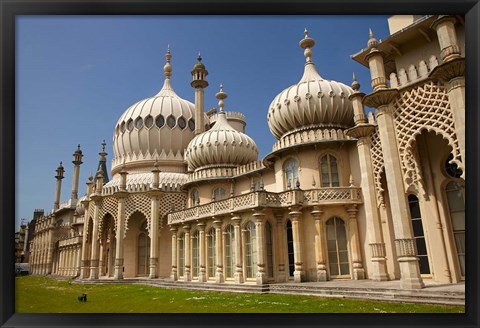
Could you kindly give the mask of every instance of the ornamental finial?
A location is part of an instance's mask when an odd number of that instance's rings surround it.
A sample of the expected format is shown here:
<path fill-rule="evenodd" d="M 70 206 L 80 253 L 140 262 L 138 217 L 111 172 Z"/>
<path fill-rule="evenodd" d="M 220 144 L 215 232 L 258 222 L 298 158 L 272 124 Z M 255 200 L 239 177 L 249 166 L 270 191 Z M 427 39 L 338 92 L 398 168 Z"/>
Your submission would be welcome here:
<path fill-rule="evenodd" d="M 168 44 L 167 48 L 167 52 L 165 56 L 166 60 L 166 63 L 164 67 L 164 75 L 168 80 L 172 75 L 172 67 L 170 63 L 171 58 L 172 56 L 170 51 L 170 47 Z"/>

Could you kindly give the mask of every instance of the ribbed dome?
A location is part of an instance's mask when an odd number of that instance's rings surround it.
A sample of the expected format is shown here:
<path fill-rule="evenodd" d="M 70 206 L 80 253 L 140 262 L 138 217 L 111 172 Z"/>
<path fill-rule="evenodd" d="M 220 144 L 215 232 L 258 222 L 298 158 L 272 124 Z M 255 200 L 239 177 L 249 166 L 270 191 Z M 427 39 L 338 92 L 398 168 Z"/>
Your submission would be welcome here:
<path fill-rule="evenodd" d="M 114 157 L 112 164 L 112 174 L 116 173 L 125 161 L 127 168 L 134 166 L 139 171 L 143 166 L 149 171 L 157 158 L 161 164 L 184 166 L 184 151 L 194 136 L 195 124 L 195 106 L 190 102 L 179 97 L 175 92 L 171 83 L 170 51 L 168 50 L 166 57 L 167 63 L 164 68 L 166 78 L 162 88 L 155 96 L 141 100 L 128 108 L 121 116 L 117 122 L 113 138 Z M 208 122 L 206 115 L 204 120 Z"/>
<path fill-rule="evenodd" d="M 237 166 L 246 164 L 257 160 L 258 154 L 258 149 L 253 139 L 245 134 L 234 129 L 228 122 L 223 107 L 223 100 L 228 96 L 221 90 L 217 95 L 221 109 L 214 125 L 210 130 L 196 136 L 189 144 L 185 155 L 189 169 L 194 170 L 207 167 L 216 166 Z"/>
<path fill-rule="evenodd" d="M 323 79 L 318 73 L 314 64 L 311 60 L 312 53 L 311 49 L 315 43 L 313 39 L 309 38 L 306 31 L 306 37 L 300 41 L 300 46 L 305 49 L 305 56 L 307 59 L 304 70 L 304 74 L 298 83 L 287 88 L 277 95 L 270 104 L 267 119 L 271 133 L 278 139 L 294 131 L 316 128 L 338 128 L 345 129 L 353 126 L 353 108 L 351 102 L 347 97 L 354 92 L 350 87 L 342 83 Z"/>

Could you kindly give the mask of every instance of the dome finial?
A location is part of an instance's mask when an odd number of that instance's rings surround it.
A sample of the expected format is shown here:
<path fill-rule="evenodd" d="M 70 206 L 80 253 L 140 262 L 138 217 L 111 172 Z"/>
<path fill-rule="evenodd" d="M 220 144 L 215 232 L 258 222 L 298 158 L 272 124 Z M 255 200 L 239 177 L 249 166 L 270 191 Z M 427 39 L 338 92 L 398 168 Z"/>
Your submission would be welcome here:
<path fill-rule="evenodd" d="M 166 60 L 166 63 L 164 67 L 164 76 L 169 80 L 172 75 L 172 68 L 170 63 L 171 57 L 170 47 L 168 44 L 167 48 L 167 52 L 165 56 Z"/>
<path fill-rule="evenodd" d="M 301 48 L 305 49 L 304 54 L 305 55 L 307 64 L 310 63 L 312 63 L 312 52 L 311 47 L 312 49 L 315 44 L 315 40 L 309 37 L 308 35 L 308 31 L 305 27 L 304 33 L 305 37 L 299 43 Z"/>
<path fill-rule="evenodd" d="M 369 39 L 367 44 L 369 49 L 377 46 L 378 45 L 378 41 L 375 38 L 371 28 L 369 28 Z"/>
<path fill-rule="evenodd" d="M 355 73 L 353 71 L 352 84 L 352 88 L 354 91 L 358 91 L 360 89 L 360 85 L 357 80 Z"/>
<path fill-rule="evenodd" d="M 202 59 L 200 51 L 199 50 L 197 59 L 200 64 L 202 60 Z"/>
<path fill-rule="evenodd" d="M 225 100 L 228 96 L 228 94 L 223 91 L 223 84 L 220 84 L 220 91 L 216 94 L 216 98 L 220 100 L 219 101 L 218 104 L 220 108 L 219 113 L 224 113 L 224 98 Z"/>

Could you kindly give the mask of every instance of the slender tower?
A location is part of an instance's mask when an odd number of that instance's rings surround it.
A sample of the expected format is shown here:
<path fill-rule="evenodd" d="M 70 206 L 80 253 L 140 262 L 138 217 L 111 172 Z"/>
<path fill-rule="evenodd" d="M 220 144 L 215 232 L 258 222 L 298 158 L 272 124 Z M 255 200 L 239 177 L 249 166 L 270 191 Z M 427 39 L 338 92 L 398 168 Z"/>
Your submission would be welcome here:
<path fill-rule="evenodd" d="M 74 164 L 74 168 L 72 186 L 72 190 L 71 197 L 72 203 L 73 205 L 73 200 L 78 200 L 78 186 L 80 170 L 80 166 L 83 162 L 82 161 L 83 156 L 82 152 L 80 148 L 80 144 L 79 144 L 77 149 L 74 154 L 73 153 L 74 158 L 72 162 Z"/>
<path fill-rule="evenodd" d="M 205 131 L 204 114 L 204 88 L 208 87 L 208 83 L 206 80 L 206 76 L 208 75 L 208 71 L 206 70 L 205 65 L 201 61 L 203 60 L 199 52 L 197 60 L 199 61 L 195 64 L 191 73 L 192 75 L 192 80 L 191 85 L 195 90 L 195 106 L 196 110 L 195 113 L 195 136 Z"/>
<path fill-rule="evenodd" d="M 63 175 L 65 171 L 61 161 L 60 164 L 57 168 L 56 170 L 56 174 L 55 178 L 57 179 L 55 196 L 54 205 L 54 210 L 58 210 L 59 208 L 60 199 L 61 189 L 61 181 L 64 177 Z"/>
<path fill-rule="evenodd" d="M 107 168 L 106 163 L 106 155 L 108 155 L 105 151 L 106 142 L 103 139 L 102 146 L 102 151 L 99 153 L 100 157 L 99 164 L 97 170 L 98 171 L 102 171 L 103 180 L 103 184 L 104 184 L 110 181 L 109 180 Z"/>

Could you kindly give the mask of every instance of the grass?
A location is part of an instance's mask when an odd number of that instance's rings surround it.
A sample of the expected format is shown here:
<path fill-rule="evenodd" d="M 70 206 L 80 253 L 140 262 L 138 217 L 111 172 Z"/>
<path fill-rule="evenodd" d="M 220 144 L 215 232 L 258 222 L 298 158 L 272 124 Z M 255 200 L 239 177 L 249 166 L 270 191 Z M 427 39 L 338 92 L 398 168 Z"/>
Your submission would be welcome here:
<path fill-rule="evenodd" d="M 23 313 L 464 313 L 464 306 L 450 306 L 415 304 L 395 303 L 374 301 L 342 299 L 295 295 L 227 293 L 193 291 L 177 289 L 165 289 L 140 285 L 85 285 L 73 284 L 65 280 L 58 280 L 46 277 L 21 276 L 16 278 L 16 313 Z M 85 292 L 88 296 L 88 302 L 79 302 L 76 297 Z"/>

